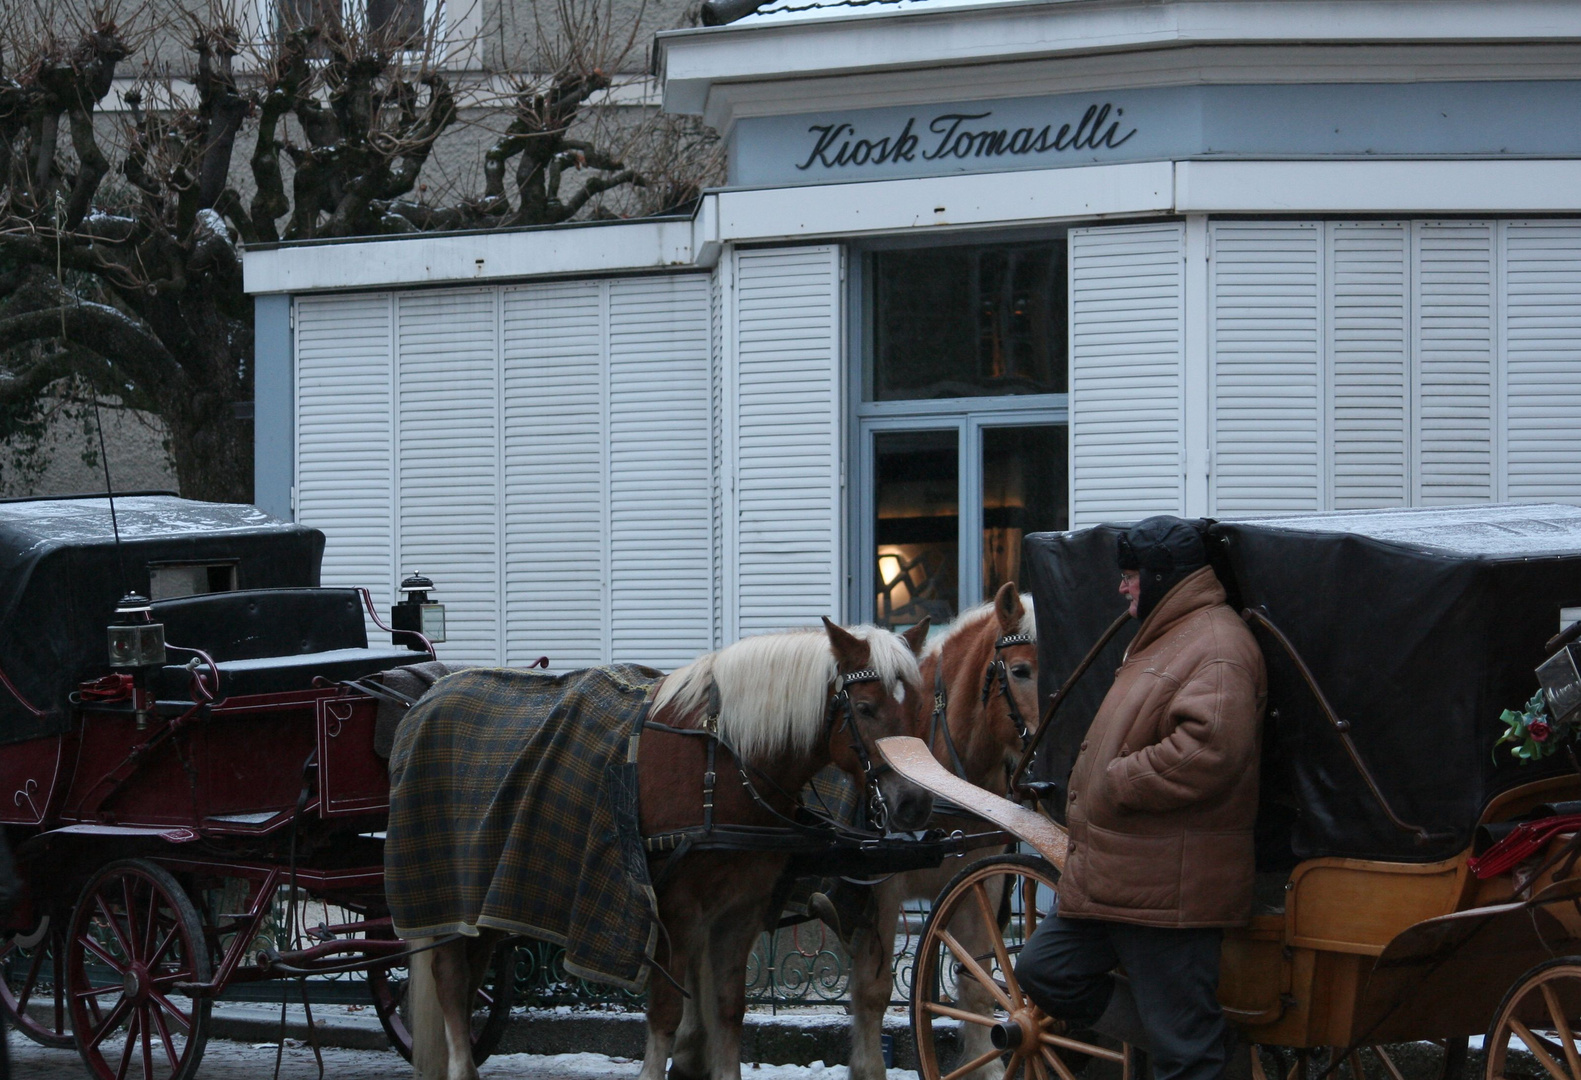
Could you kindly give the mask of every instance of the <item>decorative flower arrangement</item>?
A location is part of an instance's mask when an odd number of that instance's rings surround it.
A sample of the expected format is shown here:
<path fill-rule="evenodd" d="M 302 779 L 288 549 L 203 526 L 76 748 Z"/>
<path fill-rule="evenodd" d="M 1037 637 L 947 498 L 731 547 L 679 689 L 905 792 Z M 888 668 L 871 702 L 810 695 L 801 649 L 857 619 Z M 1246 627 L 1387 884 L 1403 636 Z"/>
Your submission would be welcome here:
<path fill-rule="evenodd" d="M 1499 718 L 1506 726 L 1506 730 L 1494 747 L 1510 743 L 1512 755 L 1522 761 L 1536 761 L 1551 755 L 1576 734 L 1576 724 L 1554 725 L 1548 713 L 1544 693 L 1540 688 L 1520 711 L 1505 709 Z"/>

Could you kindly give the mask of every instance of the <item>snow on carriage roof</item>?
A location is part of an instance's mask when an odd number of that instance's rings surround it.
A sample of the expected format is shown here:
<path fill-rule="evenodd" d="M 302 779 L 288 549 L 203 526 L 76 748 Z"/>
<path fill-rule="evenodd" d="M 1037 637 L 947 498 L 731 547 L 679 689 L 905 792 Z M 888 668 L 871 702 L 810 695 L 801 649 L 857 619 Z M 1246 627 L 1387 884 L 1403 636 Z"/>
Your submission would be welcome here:
<path fill-rule="evenodd" d="M 144 495 L 118 496 L 115 501 L 116 523 L 123 541 L 231 533 L 296 532 L 298 527 L 273 517 L 251 505 L 199 502 L 168 495 Z M 114 541 L 109 500 L 99 497 L 0 502 L 0 548 L 9 553 L 53 545 L 94 545 Z"/>
<path fill-rule="evenodd" d="M 1507 504 L 1460 507 L 1370 510 L 1290 517 L 1239 519 L 1225 524 L 1245 525 L 1295 532 L 1353 534 L 1427 553 L 1454 557 L 1502 560 L 1581 555 L 1581 507 L 1559 504 Z"/>

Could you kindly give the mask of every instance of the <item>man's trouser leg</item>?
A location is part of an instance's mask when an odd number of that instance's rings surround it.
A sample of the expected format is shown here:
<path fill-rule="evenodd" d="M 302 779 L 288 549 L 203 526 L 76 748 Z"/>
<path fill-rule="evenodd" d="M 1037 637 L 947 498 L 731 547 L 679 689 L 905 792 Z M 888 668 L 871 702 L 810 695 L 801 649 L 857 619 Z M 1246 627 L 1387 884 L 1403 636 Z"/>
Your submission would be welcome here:
<path fill-rule="evenodd" d="M 1217 1080 L 1224 1075 L 1226 1060 L 1226 1026 L 1217 996 L 1222 931 L 1217 929 L 1172 929 L 1109 923 L 1109 939 L 1129 977 L 1140 1018 L 1148 1036 L 1154 1080 Z"/>
<path fill-rule="evenodd" d="M 1016 964 L 1016 978 L 1022 989 L 1047 1014 L 1077 1027 L 1088 1027 L 1102 1015 L 1114 990 L 1115 980 L 1112 972 L 1121 961 L 1108 935 L 1108 924 L 1086 919 L 1066 920 L 1052 912 L 1042 921 L 1022 949 Z"/>

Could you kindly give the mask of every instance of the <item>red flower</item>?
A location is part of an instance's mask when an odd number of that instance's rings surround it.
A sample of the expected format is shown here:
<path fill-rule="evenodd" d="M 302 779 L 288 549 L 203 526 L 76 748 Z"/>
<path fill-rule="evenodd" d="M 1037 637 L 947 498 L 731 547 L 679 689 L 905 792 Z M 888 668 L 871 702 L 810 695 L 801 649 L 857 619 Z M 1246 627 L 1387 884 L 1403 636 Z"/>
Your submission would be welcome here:
<path fill-rule="evenodd" d="M 1528 727 L 1528 732 L 1535 741 L 1539 742 L 1546 742 L 1550 734 L 1550 726 L 1547 722 L 1540 720 L 1532 722 Z"/>

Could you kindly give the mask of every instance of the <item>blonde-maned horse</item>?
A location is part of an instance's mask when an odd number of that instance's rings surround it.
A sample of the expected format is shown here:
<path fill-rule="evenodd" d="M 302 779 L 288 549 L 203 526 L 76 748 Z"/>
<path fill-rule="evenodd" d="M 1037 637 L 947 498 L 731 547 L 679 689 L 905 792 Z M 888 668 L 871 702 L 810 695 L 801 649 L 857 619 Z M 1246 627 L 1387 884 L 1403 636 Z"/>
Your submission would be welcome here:
<path fill-rule="evenodd" d="M 918 828 L 931 813 L 931 797 L 880 764 L 872 743 L 889 734 L 923 735 L 911 705 L 921 693 L 915 641 L 872 626 L 842 628 L 825 620 L 825 629 L 755 636 L 700 657 L 658 684 L 641 740 L 638 765 L 642 832 L 648 837 L 678 834 L 677 807 L 709 805 L 709 820 L 723 826 L 776 827 L 795 815 L 795 794 L 826 764 L 834 763 L 865 788 L 873 781 L 896 829 Z M 698 843 L 695 848 L 648 855 L 662 929 L 656 960 L 663 971 L 648 979 L 648 1036 L 640 1080 L 664 1080 L 682 1013 L 682 982 L 708 1037 L 693 1059 L 677 1052 L 672 1077 L 740 1080 L 740 1037 L 745 1008 L 745 972 L 751 947 L 768 921 L 776 884 L 790 854 L 785 850 L 729 850 Z M 469 1005 L 500 936 L 486 929 L 477 937 L 454 941 L 412 955 L 409 997 L 413 1032 L 413 1065 L 420 1080 L 476 1080 L 471 1051 Z M 718 782 L 703 799 L 703 738 L 681 734 L 709 730 L 719 733 L 713 770 Z"/>
<path fill-rule="evenodd" d="M 939 762 L 975 785 L 1003 795 L 1024 744 L 1037 725 L 1037 648 L 1032 596 L 1017 593 L 1015 583 L 1004 584 L 993 601 L 963 613 L 926 645 L 919 667 L 925 694 L 914 704 L 915 720 L 928 731 L 933 753 Z M 877 915 L 872 929 L 857 932 L 851 942 L 852 1053 L 849 1072 L 850 1080 L 881 1080 L 886 1076 L 881 1048 L 882 1020 L 892 994 L 892 962 L 899 912 L 905 900 L 937 897 L 954 874 L 978 858 L 1000 852 L 998 847 L 968 852 L 936 869 L 898 873 L 873 889 Z M 961 918 L 951 928 L 972 955 L 986 955 L 991 949 L 980 918 Z M 962 1024 L 962 1061 L 970 1061 L 990 1048 L 988 1027 Z M 987 1016 L 994 1003 L 969 980 L 961 980 L 968 1007 Z M 939 696 L 946 710 L 937 726 L 931 720 Z M 1023 722 L 1018 724 L 1010 706 L 1011 699 Z M 996 1078 L 1002 1069 L 984 1069 Z M 989 895 L 996 909 L 1001 896 Z M 970 999 L 974 989 L 981 1000 Z"/>

